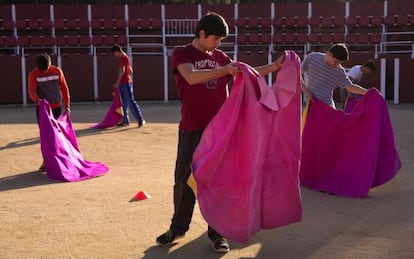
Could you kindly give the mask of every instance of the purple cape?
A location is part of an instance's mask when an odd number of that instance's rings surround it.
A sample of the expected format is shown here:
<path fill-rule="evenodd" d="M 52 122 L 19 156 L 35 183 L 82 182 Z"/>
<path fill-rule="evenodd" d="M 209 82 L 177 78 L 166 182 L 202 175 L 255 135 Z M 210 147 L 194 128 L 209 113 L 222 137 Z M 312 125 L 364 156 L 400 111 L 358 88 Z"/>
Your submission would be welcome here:
<path fill-rule="evenodd" d="M 100 162 L 91 162 L 83 159 L 79 149 L 75 133 L 72 126 L 69 113 L 65 113 L 56 120 L 54 119 L 47 101 L 42 100 L 39 109 L 39 123 L 41 147 L 42 152 L 45 162 L 47 175 L 51 178 L 56 180 L 71 181 L 78 181 L 102 175 L 109 171 L 109 168 Z"/>
<path fill-rule="evenodd" d="M 114 96 L 111 104 L 102 122 L 99 123 L 91 126 L 91 128 L 99 129 L 103 129 L 113 127 L 120 123 L 123 117 L 123 112 L 122 105 L 119 93 L 119 89 L 115 87 L 114 92 Z"/>
<path fill-rule="evenodd" d="M 317 191 L 322 191 L 352 198 L 365 198 L 371 188 L 381 185 L 392 179 L 400 169 L 401 164 L 395 144 L 393 131 L 387 107 L 383 98 L 376 89 L 372 88 L 356 104 L 352 98 L 352 107 L 346 108 L 347 113 L 332 108 L 317 100 L 312 100 L 305 124 L 302 140 L 302 149 L 300 179 L 302 185 Z"/>
<path fill-rule="evenodd" d="M 288 51 L 282 68 L 273 87 L 269 87 L 263 78 L 252 68 L 245 64 L 240 64 L 241 73 L 237 76 L 230 95 L 216 116 L 204 131 L 201 141 L 194 154 L 193 161 L 194 177 L 197 184 L 197 197 L 202 214 L 210 226 L 227 238 L 243 243 L 247 243 L 251 237 L 261 229 L 269 229 L 301 221 L 301 208 L 299 182 L 300 134 L 300 58 L 292 51 Z"/>

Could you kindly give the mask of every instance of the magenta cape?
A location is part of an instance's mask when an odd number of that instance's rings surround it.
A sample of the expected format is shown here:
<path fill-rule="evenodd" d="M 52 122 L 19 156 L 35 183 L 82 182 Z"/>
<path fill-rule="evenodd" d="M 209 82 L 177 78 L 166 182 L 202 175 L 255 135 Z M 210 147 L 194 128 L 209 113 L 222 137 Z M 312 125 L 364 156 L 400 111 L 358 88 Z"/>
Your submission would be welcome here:
<path fill-rule="evenodd" d="M 56 120 L 54 119 L 48 104 L 46 100 L 42 100 L 39 109 L 39 123 L 41 147 L 42 152 L 45 162 L 47 175 L 51 178 L 56 180 L 71 181 L 78 181 L 102 175 L 110 170 L 102 162 L 91 162 L 83 159 L 79 149 L 75 133 L 72 127 L 69 113 L 65 113 Z"/>
<path fill-rule="evenodd" d="M 301 208 L 299 182 L 300 134 L 300 71 L 299 67 L 300 59 L 293 51 L 287 51 L 283 67 L 278 74 L 277 79 L 272 88 L 267 85 L 264 79 L 252 68 L 245 64 L 240 64 L 241 73 L 237 76 L 229 98 L 224 104 L 219 112 L 204 131 L 201 141 L 194 154 L 193 161 L 194 177 L 197 184 L 197 197 L 202 214 L 210 226 L 225 237 L 238 242 L 247 243 L 251 237 L 261 229 L 269 229 L 301 221 Z"/>
<path fill-rule="evenodd" d="M 401 166 L 399 156 L 395 146 L 393 131 L 385 101 L 376 89 L 372 88 L 367 94 L 358 101 L 352 109 L 347 113 L 334 109 L 317 100 L 312 100 L 305 124 L 302 140 L 302 150 L 300 180 L 302 185 L 317 191 L 322 191 L 348 197 L 357 198 L 367 197 L 370 188 L 384 184 L 395 176 Z"/>
<path fill-rule="evenodd" d="M 120 123 L 123 117 L 122 103 L 121 102 L 120 97 L 119 90 L 120 89 L 116 88 L 114 90 L 114 94 L 112 102 L 102 122 L 99 123 L 91 126 L 91 128 L 99 129 L 103 129 L 113 127 Z"/>

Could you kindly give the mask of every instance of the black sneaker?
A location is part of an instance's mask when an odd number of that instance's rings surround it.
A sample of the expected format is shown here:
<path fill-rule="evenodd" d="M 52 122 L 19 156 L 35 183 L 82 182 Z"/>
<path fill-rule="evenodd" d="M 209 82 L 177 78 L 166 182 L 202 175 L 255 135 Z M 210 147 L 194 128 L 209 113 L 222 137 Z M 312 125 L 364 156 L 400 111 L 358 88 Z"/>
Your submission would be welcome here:
<path fill-rule="evenodd" d="M 222 253 L 226 253 L 230 251 L 230 246 L 228 242 L 225 238 L 221 237 L 219 238 L 217 238 L 213 243 L 213 249 L 215 252 Z"/>
<path fill-rule="evenodd" d="M 125 122 L 124 122 L 117 124 L 117 127 L 129 127 L 129 123 Z"/>
<path fill-rule="evenodd" d="M 42 172 L 43 172 L 47 169 L 46 168 L 45 162 L 42 162 L 41 166 L 39 167 L 39 171 Z"/>
<path fill-rule="evenodd" d="M 176 240 L 184 237 L 185 235 L 186 234 L 179 235 L 175 234 L 172 230 L 168 230 L 168 231 L 158 237 L 157 237 L 156 241 L 158 245 L 162 246 L 166 246 L 171 244 Z"/>
<path fill-rule="evenodd" d="M 143 127 L 146 123 L 146 121 L 144 120 L 140 121 L 138 124 L 138 128 L 139 128 Z"/>

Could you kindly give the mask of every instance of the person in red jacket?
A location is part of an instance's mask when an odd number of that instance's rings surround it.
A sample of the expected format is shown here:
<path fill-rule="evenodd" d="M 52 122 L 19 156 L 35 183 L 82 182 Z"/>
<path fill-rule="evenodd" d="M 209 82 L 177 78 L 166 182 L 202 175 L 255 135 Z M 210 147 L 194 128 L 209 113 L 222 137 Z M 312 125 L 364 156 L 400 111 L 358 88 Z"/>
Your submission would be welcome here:
<path fill-rule="evenodd" d="M 57 118 L 61 115 L 62 111 L 61 107 L 63 102 L 65 109 L 70 112 L 70 97 L 68 88 L 63 71 L 58 67 L 51 64 L 51 57 L 45 53 L 37 56 L 36 63 L 37 67 L 30 72 L 28 78 L 28 92 L 31 99 L 36 105 L 36 111 L 37 121 L 39 121 L 39 111 L 38 107 L 41 99 L 47 100 L 52 110 L 54 117 Z M 44 171 L 45 167 L 44 161 L 39 169 Z"/>

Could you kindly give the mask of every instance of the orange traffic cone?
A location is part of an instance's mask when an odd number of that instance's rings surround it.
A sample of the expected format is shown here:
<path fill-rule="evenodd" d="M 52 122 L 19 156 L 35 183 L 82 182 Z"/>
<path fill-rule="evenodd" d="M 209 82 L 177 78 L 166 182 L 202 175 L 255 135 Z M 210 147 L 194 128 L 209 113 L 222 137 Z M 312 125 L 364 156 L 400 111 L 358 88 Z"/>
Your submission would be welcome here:
<path fill-rule="evenodd" d="M 151 197 L 147 192 L 143 191 L 139 191 L 130 201 L 130 202 L 133 201 L 138 201 L 145 200 L 151 198 Z"/>

